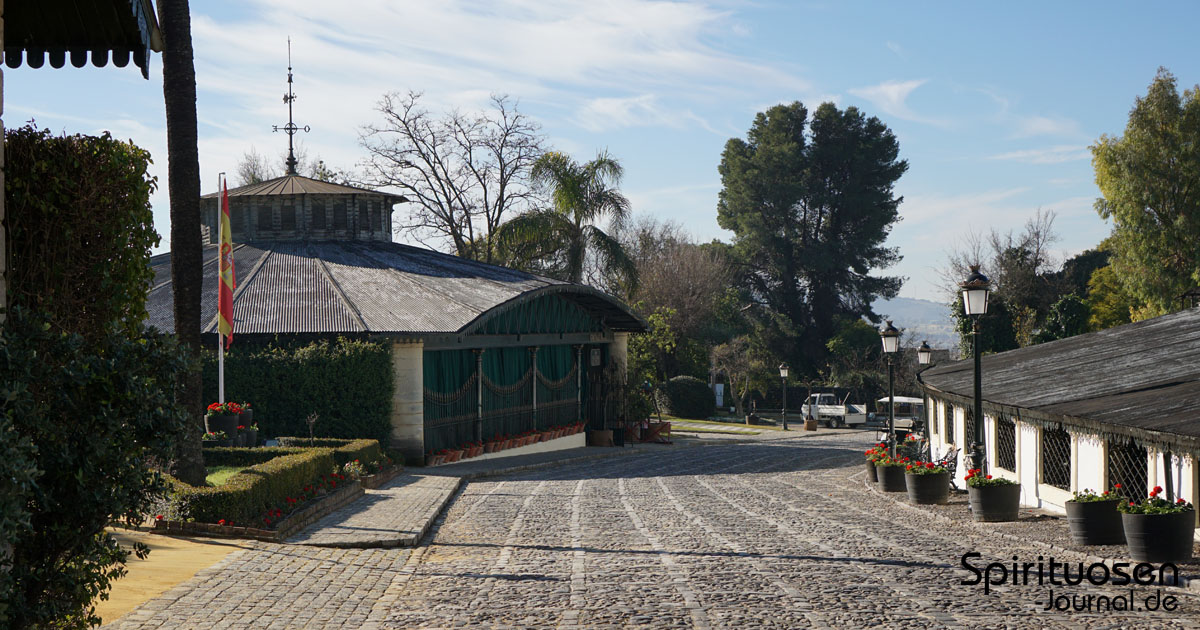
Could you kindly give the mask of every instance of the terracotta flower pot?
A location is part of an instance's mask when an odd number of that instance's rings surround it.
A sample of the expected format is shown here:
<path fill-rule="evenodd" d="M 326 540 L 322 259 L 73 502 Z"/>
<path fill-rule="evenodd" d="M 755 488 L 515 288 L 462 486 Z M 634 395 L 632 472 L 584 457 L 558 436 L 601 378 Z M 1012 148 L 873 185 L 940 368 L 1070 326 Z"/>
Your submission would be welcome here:
<path fill-rule="evenodd" d="M 1085 502 L 1067 501 L 1065 505 L 1068 525 L 1073 543 L 1083 545 L 1099 545 L 1122 544 L 1126 542 L 1121 516 L 1116 508 L 1121 499 L 1113 499 L 1102 501 L 1091 501 Z"/>

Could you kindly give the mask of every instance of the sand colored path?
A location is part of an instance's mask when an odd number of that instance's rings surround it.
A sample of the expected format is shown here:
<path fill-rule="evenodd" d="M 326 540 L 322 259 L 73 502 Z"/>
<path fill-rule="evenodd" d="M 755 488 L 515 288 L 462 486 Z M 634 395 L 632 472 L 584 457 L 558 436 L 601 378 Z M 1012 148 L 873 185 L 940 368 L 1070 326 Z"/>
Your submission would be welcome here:
<path fill-rule="evenodd" d="M 123 547 L 130 548 L 135 541 L 146 544 L 152 551 L 144 561 L 131 556 L 127 564 L 128 573 L 125 577 L 115 581 L 108 600 L 97 602 L 97 613 L 105 623 L 110 623 L 139 605 L 156 597 L 194 576 L 197 572 L 218 562 L 228 554 L 248 546 L 252 541 L 230 539 L 178 538 L 150 533 L 120 529 L 109 530 Z"/>

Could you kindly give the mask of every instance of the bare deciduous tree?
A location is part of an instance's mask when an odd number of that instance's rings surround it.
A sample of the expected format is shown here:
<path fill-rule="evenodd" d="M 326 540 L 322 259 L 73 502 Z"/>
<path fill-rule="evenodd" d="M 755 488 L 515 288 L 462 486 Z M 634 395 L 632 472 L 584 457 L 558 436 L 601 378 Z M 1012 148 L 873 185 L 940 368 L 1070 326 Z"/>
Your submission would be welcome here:
<path fill-rule="evenodd" d="M 455 110 L 439 117 L 420 106 L 421 93 L 387 93 L 377 106 L 384 122 L 362 128 L 359 141 L 369 155 L 364 165 L 366 182 L 373 186 L 398 188 L 410 199 L 408 223 L 397 230 L 423 243 L 434 240 L 449 244 L 458 255 L 492 263 L 496 252 L 493 236 L 506 217 L 532 208 L 537 197 L 528 185 L 530 165 L 545 151 L 539 124 L 519 112 L 515 102 L 503 95 L 492 95 L 490 110 L 471 114 Z"/>

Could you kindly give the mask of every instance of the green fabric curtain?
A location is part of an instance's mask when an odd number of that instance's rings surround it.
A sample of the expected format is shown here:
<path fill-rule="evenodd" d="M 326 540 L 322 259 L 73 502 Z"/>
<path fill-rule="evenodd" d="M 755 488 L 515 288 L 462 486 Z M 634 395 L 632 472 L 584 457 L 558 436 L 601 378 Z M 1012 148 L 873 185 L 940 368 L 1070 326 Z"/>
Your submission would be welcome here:
<path fill-rule="evenodd" d="M 463 386 L 475 371 L 475 353 L 471 350 L 448 350 L 446 351 L 424 351 L 423 356 L 423 368 L 424 388 L 437 393 L 453 393 Z"/>
<path fill-rule="evenodd" d="M 541 346 L 538 352 L 538 370 L 546 379 L 554 381 L 561 379 L 571 372 L 575 359 L 575 350 L 571 345 Z"/>
<path fill-rule="evenodd" d="M 498 386 L 506 386 L 514 384 L 522 378 L 531 367 L 529 350 L 525 347 L 506 347 L 502 348 L 488 348 L 483 355 L 483 370 L 485 376 Z"/>

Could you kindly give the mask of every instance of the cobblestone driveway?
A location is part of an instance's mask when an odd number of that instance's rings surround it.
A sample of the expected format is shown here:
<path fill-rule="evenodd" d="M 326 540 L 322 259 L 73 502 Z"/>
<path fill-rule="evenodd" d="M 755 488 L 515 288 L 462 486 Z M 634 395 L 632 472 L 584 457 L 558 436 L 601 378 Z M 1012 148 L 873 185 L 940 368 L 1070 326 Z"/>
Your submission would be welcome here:
<path fill-rule="evenodd" d="M 206 611 L 195 593 L 173 592 L 171 605 L 121 627 L 187 627 L 161 623 L 169 610 L 198 627 L 343 627 L 359 628 L 533 627 L 844 628 L 880 627 L 1061 628 L 1196 627 L 1200 606 L 1193 591 L 1166 589 L 1181 602 L 1176 612 L 1085 613 L 1043 612 L 1048 587 L 999 585 L 986 596 L 981 587 L 958 584 L 971 575 L 958 564 L 963 552 L 977 551 L 985 562 L 1035 561 L 1048 550 L 997 538 L 971 524 L 951 525 L 867 492 L 861 485 L 861 454 L 869 435 L 840 432 L 789 440 L 710 446 L 589 462 L 469 483 L 431 534 L 430 542 L 412 551 L 361 551 L 334 558 L 329 550 L 272 546 L 239 554 L 207 578 L 210 584 L 227 578 L 240 586 L 250 581 L 232 573 L 246 567 L 267 583 L 238 606 L 209 597 Z M 1129 594 L 1129 587 L 1065 587 L 1070 594 Z M 274 617 L 243 625 L 260 600 L 269 597 Z M 1057 553 L 1056 560 L 1091 563 L 1083 554 Z M 1136 587 L 1138 603 L 1155 588 Z M 313 605 L 329 606 L 332 613 L 310 610 Z"/>

